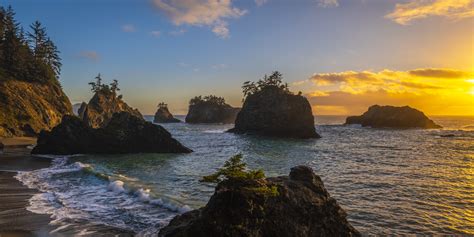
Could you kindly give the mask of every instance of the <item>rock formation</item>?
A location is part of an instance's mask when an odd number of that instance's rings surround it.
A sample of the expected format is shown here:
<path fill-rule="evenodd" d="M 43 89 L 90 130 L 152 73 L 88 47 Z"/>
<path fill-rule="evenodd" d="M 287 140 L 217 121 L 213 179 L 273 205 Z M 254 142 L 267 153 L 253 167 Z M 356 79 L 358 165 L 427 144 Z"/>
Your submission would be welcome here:
<path fill-rule="evenodd" d="M 241 134 L 256 134 L 266 136 L 297 138 L 317 138 L 321 137 L 315 131 L 314 119 L 311 107 L 307 99 L 300 95 L 294 95 L 282 86 L 272 85 L 265 85 L 257 89 L 246 97 L 242 110 L 238 114 L 235 123 L 235 127 L 228 131 Z"/>
<path fill-rule="evenodd" d="M 109 122 L 103 128 L 93 128 L 76 116 L 65 116 L 60 124 L 51 131 L 42 131 L 39 136 L 36 147 L 32 150 L 32 154 L 54 154 L 58 155 L 106 153 L 106 154 L 129 153 L 188 153 L 192 151 L 185 147 L 172 137 L 170 133 L 160 126 L 150 123 L 127 112 L 121 112 L 113 115 Z"/>
<path fill-rule="evenodd" d="M 205 207 L 176 216 L 165 228 L 161 229 L 159 236 L 166 237 L 175 237 L 236 236 L 259 237 L 271 236 L 276 237 L 339 236 L 360 236 L 359 232 L 348 223 L 345 212 L 329 194 L 318 176 L 314 174 L 311 168 L 304 166 L 299 166 L 291 169 L 290 176 L 286 176 L 256 180 L 224 180 L 218 184 L 213 195 Z M 276 186 L 278 192 L 273 196 L 260 191 L 262 187 L 270 186 Z"/>
<path fill-rule="evenodd" d="M 155 114 L 153 122 L 156 123 L 177 123 L 181 122 L 181 120 L 174 118 L 172 114 L 169 112 L 168 107 L 166 104 L 162 103 L 160 103 L 158 107 L 158 109 Z"/>
<path fill-rule="evenodd" d="M 122 112 L 122 111 L 130 113 L 130 114 L 143 119 L 143 117 L 139 111 L 130 107 L 123 101 L 121 96 L 117 96 L 115 92 L 107 89 L 103 89 L 95 92 L 94 96 L 91 99 L 87 104 L 83 103 L 80 108 L 78 112 L 80 117 L 85 123 L 94 128 L 98 128 L 106 125 L 112 117 L 114 113 Z"/>
<path fill-rule="evenodd" d="M 189 110 L 185 120 L 186 123 L 218 123 L 227 124 L 234 123 L 237 113 L 241 110 L 238 108 L 234 108 L 228 104 L 226 104 L 224 98 L 210 95 L 203 98 L 200 96 L 194 98 L 190 101 Z"/>
<path fill-rule="evenodd" d="M 351 116 L 346 119 L 346 124 L 360 124 L 365 127 L 365 126 L 369 126 L 375 128 L 423 128 L 427 129 L 438 128 L 442 128 L 431 120 L 422 112 L 408 106 L 401 107 L 389 106 L 384 106 L 374 105 L 369 107 L 368 111 L 360 116 Z"/>
<path fill-rule="evenodd" d="M 46 82 L 30 82 L 4 78 L 0 73 L 0 137 L 25 136 L 36 136 L 42 130 L 49 130 L 61 122 L 62 117 L 68 114 L 72 114 L 72 107 L 70 102 L 56 79 Z"/>

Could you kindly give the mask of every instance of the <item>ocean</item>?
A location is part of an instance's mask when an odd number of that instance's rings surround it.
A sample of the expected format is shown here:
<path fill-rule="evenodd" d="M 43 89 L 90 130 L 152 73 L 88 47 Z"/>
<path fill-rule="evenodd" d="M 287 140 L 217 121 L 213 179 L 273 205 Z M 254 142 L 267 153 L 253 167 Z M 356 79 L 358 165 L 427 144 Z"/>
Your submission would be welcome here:
<path fill-rule="evenodd" d="M 290 168 L 299 165 L 309 165 L 321 177 L 328 191 L 347 212 L 350 223 L 361 232 L 368 235 L 439 234 L 457 234 L 474 235 L 474 117 L 431 117 L 444 129 L 428 130 L 414 129 L 400 130 L 363 128 L 359 126 L 343 126 L 345 116 L 315 116 L 316 130 L 323 138 L 306 140 L 267 138 L 224 133 L 233 125 L 214 125 L 162 124 L 175 138 L 195 152 L 188 154 L 148 154 L 48 156 L 53 159 L 51 167 L 34 171 L 21 172 L 15 177 L 30 187 L 38 189 L 43 192 L 32 197 L 28 209 L 33 212 L 51 214 L 53 219 L 54 232 L 65 234 L 91 234 L 116 230 L 133 233 L 141 236 L 154 235 L 176 215 L 205 205 L 213 192 L 215 185 L 198 182 L 200 178 L 213 172 L 232 156 L 242 152 L 245 161 L 251 169 L 263 168 L 267 176 L 288 175 Z M 146 116 L 146 120 L 152 120 L 152 116 Z"/>

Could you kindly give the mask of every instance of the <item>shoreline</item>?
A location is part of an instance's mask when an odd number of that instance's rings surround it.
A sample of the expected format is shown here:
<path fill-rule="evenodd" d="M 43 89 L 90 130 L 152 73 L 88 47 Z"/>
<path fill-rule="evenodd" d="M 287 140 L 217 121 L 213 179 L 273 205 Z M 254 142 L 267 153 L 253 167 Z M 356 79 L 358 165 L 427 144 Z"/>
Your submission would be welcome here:
<path fill-rule="evenodd" d="M 32 139 L 12 138 L 14 139 L 1 139 L 5 146 L 0 153 L 0 236 L 47 236 L 49 232 L 53 229 L 49 224 L 52 219 L 46 214 L 38 214 L 28 211 L 29 199 L 34 195 L 40 193 L 39 190 L 31 189 L 24 185 L 14 177 L 20 171 L 29 171 L 49 167 L 51 164 L 51 160 L 45 158 L 33 157 L 30 154 L 30 150 L 25 147 L 32 145 Z"/>

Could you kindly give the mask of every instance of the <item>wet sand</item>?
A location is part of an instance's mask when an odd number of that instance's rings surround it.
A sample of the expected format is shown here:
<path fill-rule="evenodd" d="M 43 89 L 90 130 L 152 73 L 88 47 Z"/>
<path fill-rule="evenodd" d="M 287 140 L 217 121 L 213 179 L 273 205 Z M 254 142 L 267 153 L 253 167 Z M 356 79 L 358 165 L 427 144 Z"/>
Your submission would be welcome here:
<path fill-rule="evenodd" d="M 59 226 L 53 226 L 49 224 L 51 220 L 50 215 L 38 214 L 31 212 L 26 209 L 29 204 L 29 199 L 35 194 L 39 193 L 38 190 L 30 189 L 14 178 L 18 171 L 29 171 L 49 167 L 51 164 L 51 159 L 32 156 L 30 154 L 31 150 L 25 147 L 30 146 L 31 140 L 16 139 L 7 141 L 4 150 L 0 150 L 0 237 L 47 236 L 51 236 L 51 232 Z M 133 236 L 132 232 L 105 226 L 98 225 L 94 226 L 89 226 L 88 230 L 93 232 L 90 236 Z M 74 236 L 81 230 L 64 228 L 60 233 L 52 234 L 56 236 Z"/>
<path fill-rule="evenodd" d="M 36 139 L 30 138 L 16 137 L 18 138 L 2 138 L 0 142 L 4 144 L 4 148 L 0 153 L 0 236 L 47 236 L 51 228 L 49 225 L 50 219 L 49 215 L 41 215 L 30 212 L 26 208 L 29 204 L 29 199 L 35 194 L 39 191 L 27 187 L 14 178 L 18 171 L 26 171 L 44 168 L 50 166 L 50 160 L 43 158 L 33 157 L 29 154 L 30 150 L 25 148 L 36 143 Z"/>

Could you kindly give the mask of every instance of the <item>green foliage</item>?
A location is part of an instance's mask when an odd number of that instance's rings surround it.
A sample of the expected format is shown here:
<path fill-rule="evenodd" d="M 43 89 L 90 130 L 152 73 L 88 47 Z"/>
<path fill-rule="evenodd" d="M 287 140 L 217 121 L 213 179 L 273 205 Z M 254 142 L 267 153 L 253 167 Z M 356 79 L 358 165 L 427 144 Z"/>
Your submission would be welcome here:
<path fill-rule="evenodd" d="M 47 36 L 46 29 L 42 26 L 40 22 L 36 21 L 30 26 L 30 32 L 25 32 L 15 19 L 15 12 L 10 6 L 6 9 L 0 6 L 0 69 L 6 74 L 15 79 L 33 82 L 51 82 L 58 83 L 57 79 L 60 75 L 61 59 L 57 48 L 51 39 Z"/>
<path fill-rule="evenodd" d="M 253 187 L 247 187 L 246 190 L 248 191 L 257 193 L 262 194 L 266 196 L 270 196 L 275 197 L 273 196 L 278 196 L 279 194 L 277 186 L 273 185 L 269 186 L 267 185 L 263 185 L 265 186 Z"/>
<path fill-rule="evenodd" d="M 228 180 L 258 180 L 266 178 L 262 169 L 254 170 L 247 170 L 246 164 L 242 160 L 242 156 L 243 155 L 239 154 L 234 156 L 225 162 L 224 166 L 214 173 L 210 175 L 203 177 L 199 182 L 203 182 L 218 183 L 221 179 Z M 257 186 L 243 187 L 247 191 L 262 194 L 266 196 L 276 196 L 279 194 L 276 186 L 272 185 L 271 186 L 265 185 L 259 185 Z"/>
<path fill-rule="evenodd" d="M 247 81 L 243 84 L 242 88 L 244 96 L 243 101 L 249 95 L 253 94 L 262 90 L 270 87 L 277 88 L 285 92 L 286 93 L 290 93 L 288 88 L 288 84 L 287 83 L 283 83 L 283 76 L 280 72 L 276 71 L 274 71 L 270 76 L 264 75 L 264 77 L 256 82 Z"/>
<path fill-rule="evenodd" d="M 168 105 L 166 103 L 162 102 L 161 101 L 158 105 L 158 108 L 161 109 L 167 109 L 168 107 Z"/>
<path fill-rule="evenodd" d="M 107 84 L 103 84 L 102 81 L 103 80 L 100 73 L 95 77 L 95 82 L 91 82 L 87 83 L 91 86 L 91 91 L 95 93 L 101 92 L 104 93 L 111 93 L 115 95 L 116 95 L 117 91 L 121 91 L 120 90 L 118 86 L 118 80 L 114 79 L 113 82 L 108 85 Z"/>
<path fill-rule="evenodd" d="M 202 182 L 218 182 L 222 176 L 225 179 L 229 179 L 252 180 L 261 179 L 265 178 L 264 172 L 261 170 L 254 170 L 246 171 L 246 164 L 242 160 L 242 156 L 243 155 L 239 154 L 234 156 L 227 161 L 225 163 L 223 167 L 219 169 L 216 173 L 203 177 Z"/>
<path fill-rule="evenodd" d="M 219 97 L 212 95 L 201 97 L 203 96 L 197 96 L 191 99 L 189 103 L 190 105 L 207 104 L 221 105 L 225 105 L 225 100 L 223 97 Z"/>

